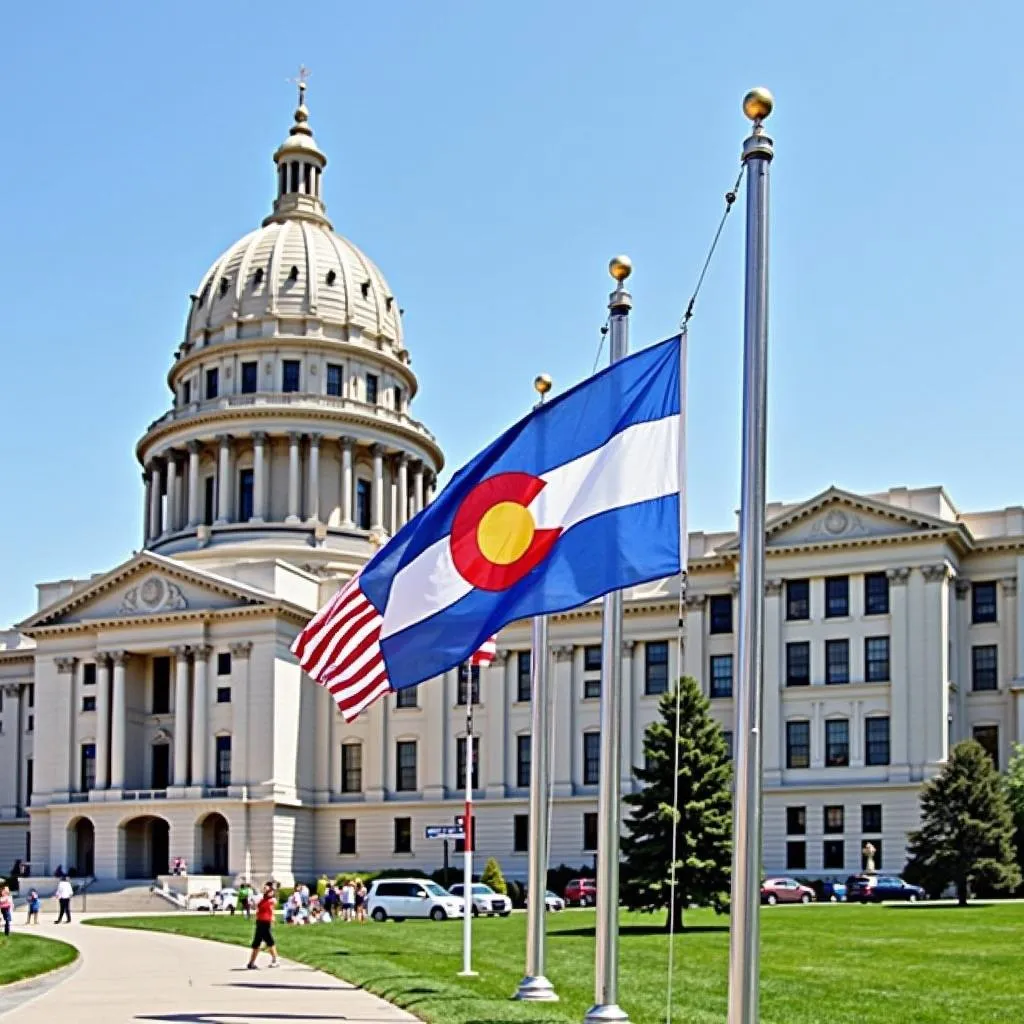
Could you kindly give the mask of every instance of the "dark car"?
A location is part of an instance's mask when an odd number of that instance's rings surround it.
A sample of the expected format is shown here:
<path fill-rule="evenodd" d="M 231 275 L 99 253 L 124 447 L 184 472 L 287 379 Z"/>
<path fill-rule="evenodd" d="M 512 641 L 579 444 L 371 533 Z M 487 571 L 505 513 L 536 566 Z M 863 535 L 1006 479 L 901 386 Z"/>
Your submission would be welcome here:
<path fill-rule="evenodd" d="M 786 877 L 767 878 L 761 885 L 761 901 L 770 905 L 785 903 L 801 903 L 808 904 L 815 900 L 815 893 L 813 889 L 798 882 L 794 879 Z"/>
<path fill-rule="evenodd" d="M 572 906 L 576 905 L 585 907 L 596 904 L 596 883 L 594 879 L 582 878 L 571 880 L 566 886 L 564 893 L 564 898 L 567 905 Z"/>
<path fill-rule="evenodd" d="M 879 876 L 859 875 L 848 880 L 848 901 L 865 903 L 872 902 L 897 901 L 915 902 L 926 899 L 926 893 L 923 888 L 909 883 L 898 877 L 892 876 Z"/>

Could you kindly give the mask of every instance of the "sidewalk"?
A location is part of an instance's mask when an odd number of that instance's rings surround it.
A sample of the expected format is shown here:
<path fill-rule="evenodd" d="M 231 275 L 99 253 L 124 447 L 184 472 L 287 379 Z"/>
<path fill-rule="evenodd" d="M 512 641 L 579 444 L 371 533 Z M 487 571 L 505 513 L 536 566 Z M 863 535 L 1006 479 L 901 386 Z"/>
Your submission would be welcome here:
<path fill-rule="evenodd" d="M 294 1024 L 347 1020 L 367 1024 L 407 1024 L 417 1019 L 371 994 L 311 968 L 282 959 L 279 969 L 268 970 L 269 956 L 261 954 L 259 971 L 246 971 L 247 949 L 168 934 L 85 926 L 77 921 L 72 926 L 44 924 L 30 933 L 60 939 L 77 947 L 81 955 L 80 968 L 46 988 L 43 994 L 4 1013 L 9 1002 L 0 989 L 0 1021 L 4 1024 L 38 1024 L 71 1020 L 77 1024 L 128 1024 L 139 1020 L 202 1024 L 265 1024 L 281 1020 Z"/>

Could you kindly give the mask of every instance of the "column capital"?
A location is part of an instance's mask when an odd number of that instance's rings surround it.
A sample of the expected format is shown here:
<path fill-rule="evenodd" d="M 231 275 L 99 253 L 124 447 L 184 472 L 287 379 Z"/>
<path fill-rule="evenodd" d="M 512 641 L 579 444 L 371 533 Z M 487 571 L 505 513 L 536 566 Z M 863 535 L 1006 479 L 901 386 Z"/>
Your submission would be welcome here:
<path fill-rule="evenodd" d="M 766 581 L 765 586 L 765 590 L 766 596 L 776 596 L 780 594 L 783 588 L 783 580 L 779 579 L 771 579 Z"/>
<path fill-rule="evenodd" d="M 203 449 L 203 444 L 197 440 L 189 440 L 186 445 L 187 449 L 190 454 L 200 454 Z"/>
<path fill-rule="evenodd" d="M 123 650 L 115 650 L 108 653 L 115 666 L 124 666 L 130 656 L 129 653 Z"/>
<path fill-rule="evenodd" d="M 11 683 L 3 685 L 2 692 L 4 696 L 10 699 L 15 699 L 20 696 L 21 688 L 21 684 L 17 683 Z"/>
<path fill-rule="evenodd" d="M 999 580 L 1005 596 L 1015 596 L 1017 593 L 1018 582 L 1016 577 L 1006 577 Z"/>
<path fill-rule="evenodd" d="M 901 584 L 907 584 L 911 570 L 909 567 L 898 567 L 886 570 L 886 575 L 890 583 Z"/>
<path fill-rule="evenodd" d="M 289 431 L 287 435 L 292 446 L 297 446 L 300 442 L 303 435 L 298 431 Z"/>
<path fill-rule="evenodd" d="M 61 656 L 53 658 L 59 674 L 65 674 L 73 672 L 78 660 L 76 657 Z"/>
<path fill-rule="evenodd" d="M 399 450 L 396 454 L 396 460 L 399 466 L 408 465 L 411 457 L 408 452 Z"/>
<path fill-rule="evenodd" d="M 700 610 L 705 606 L 707 599 L 707 595 L 702 593 L 687 593 L 684 600 L 685 605 L 687 609 Z"/>
<path fill-rule="evenodd" d="M 319 447 L 321 441 L 323 436 L 320 432 L 313 432 L 308 435 L 309 442 L 311 446 Z"/>
<path fill-rule="evenodd" d="M 253 444 L 261 446 L 265 444 L 268 438 L 268 435 L 266 431 L 253 431 L 251 437 Z"/>
<path fill-rule="evenodd" d="M 169 648 L 170 652 L 176 659 L 180 660 L 188 657 L 188 655 L 194 650 L 188 645 L 175 645 L 170 647 Z"/>
<path fill-rule="evenodd" d="M 969 581 L 959 577 L 955 582 L 954 586 L 957 599 L 962 600 L 966 598 L 971 592 L 971 584 Z"/>
<path fill-rule="evenodd" d="M 379 443 L 375 443 L 370 446 L 370 452 L 375 457 L 383 457 L 386 453 L 386 449 L 384 445 Z"/>
<path fill-rule="evenodd" d="M 356 443 L 356 439 L 348 435 L 343 435 L 338 438 L 339 446 L 344 450 L 352 451 Z"/>
<path fill-rule="evenodd" d="M 508 649 L 501 649 L 496 652 L 495 661 L 503 665 L 507 663 L 511 657 L 513 652 Z"/>
<path fill-rule="evenodd" d="M 241 641 L 230 644 L 230 651 L 233 657 L 242 658 L 248 658 L 251 653 L 253 645 L 251 641 Z"/>
<path fill-rule="evenodd" d="M 98 666 L 99 665 L 107 666 L 110 660 L 110 656 L 109 652 L 103 651 L 98 651 L 93 655 Z"/>
<path fill-rule="evenodd" d="M 952 568 L 946 563 L 940 563 L 938 564 L 922 566 L 921 570 L 926 582 L 940 582 L 950 578 L 954 575 Z"/>
<path fill-rule="evenodd" d="M 572 645 L 557 645 L 552 647 L 552 653 L 556 661 L 567 661 L 572 658 L 574 649 Z"/>
<path fill-rule="evenodd" d="M 197 662 L 208 659 L 213 650 L 212 644 L 204 643 L 193 647 L 192 646 L 191 650 Z"/>
<path fill-rule="evenodd" d="M 222 449 L 230 446 L 233 440 L 233 435 L 224 433 L 216 435 L 216 439 Z"/>
<path fill-rule="evenodd" d="M 630 639 L 626 639 L 622 641 L 622 657 L 632 657 L 637 641 Z"/>
<path fill-rule="evenodd" d="M 740 582 L 738 579 L 732 581 L 729 585 L 730 592 L 733 596 L 737 596 L 740 591 Z"/>

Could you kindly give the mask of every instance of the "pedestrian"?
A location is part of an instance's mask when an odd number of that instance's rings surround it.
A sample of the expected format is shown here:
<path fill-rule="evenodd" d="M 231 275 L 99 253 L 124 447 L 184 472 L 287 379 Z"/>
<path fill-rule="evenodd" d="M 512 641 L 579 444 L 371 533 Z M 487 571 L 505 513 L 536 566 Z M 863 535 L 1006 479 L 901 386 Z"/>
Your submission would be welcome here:
<path fill-rule="evenodd" d="M 266 947 L 271 954 L 272 960 L 269 966 L 273 968 L 278 966 L 278 957 L 271 927 L 274 917 L 276 902 L 276 895 L 273 883 L 268 882 L 264 886 L 262 896 L 257 906 L 255 929 L 251 947 L 251 953 L 247 968 L 251 970 L 257 969 L 256 960 L 261 947 Z"/>
<path fill-rule="evenodd" d="M 12 918 L 12 911 L 13 903 L 10 889 L 7 885 L 3 885 L 0 889 L 0 918 L 2 918 L 5 939 L 10 935 Z"/>
<path fill-rule="evenodd" d="M 354 918 L 355 896 L 355 888 L 351 880 L 346 879 L 341 890 L 341 899 L 342 917 L 343 921 L 350 921 Z"/>
<path fill-rule="evenodd" d="M 355 908 L 357 920 L 361 923 L 365 923 L 367 919 L 366 914 L 367 890 L 362 879 L 358 879 L 356 884 L 355 899 Z"/>
<path fill-rule="evenodd" d="M 250 900 L 251 889 L 248 881 L 244 880 L 240 883 L 238 890 L 238 901 L 242 908 L 246 919 L 249 919 L 251 915 Z"/>
<path fill-rule="evenodd" d="M 55 893 L 59 906 L 59 912 L 58 917 L 55 923 L 59 924 L 66 919 L 67 923 L 71 923 L 71 900 L 74 894 L 73 888 L 66 875 L 64 875 L 59 882 Z"/>
<path fill-rule="evenodd" d="M 31 889 L 28 895 L 26 924 L 39 924 L 39 912 L 41 908 L 41 901 L 37 890 Z"/>

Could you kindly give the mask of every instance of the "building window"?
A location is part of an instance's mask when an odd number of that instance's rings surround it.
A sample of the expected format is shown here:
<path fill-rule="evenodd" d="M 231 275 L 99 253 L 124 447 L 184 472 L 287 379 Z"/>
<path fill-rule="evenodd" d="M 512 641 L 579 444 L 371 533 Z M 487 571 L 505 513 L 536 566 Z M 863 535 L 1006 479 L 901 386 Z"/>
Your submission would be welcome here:
<path fill-rule="evenodd" d="M 880 615 L 889 613 L 889 583 L 886 573 L 882 572 L 869 573 L 864 575 L 865 595 L 865 602 L 864 615 Z"/>
<path fill-rule="evenodd" d="M 248 361 L 241 364 L 241 392 L 247 394 L 256 393 L 258 385 L 258 361 Z"/>
<path fill-rule="evenodd" d="M 840 805 L 833 805 L 823 807 L 823 830 L 825 834 L 842 834 L 845 829 L 845 820 L 844 807 Z"/>
<path fill-rule="evenodd" d="M 849 578 L 845 576 L 825 578 L 825 618 L 847 617 L 849 613 Z"/>
<path fill-rule="evenodd" d="M 845 767 L 849 765 L 849 723 L 847 719 L 835 719 L 825 721 L 825 761 L 826 767 Z"/>
<path fill-rule="evenodd" d="M 869 766 L 881 766 L 890 764 L 890 721 L 888 716 L 873 716 L 865 719 L 865 763 Z"/>
<path fill-rule="evenodd" d="M 530 787 L 531 765 L 531 735 L 521 735 L 517 736 L 516 763 L 517 767 L 516 771 L 517 787 L 526 788 Z"/>
<path fill-rule="evenodd" d="M 978 725 L 973 727 L 972 733 L 973 737 L 984 749 L 989 755 L 995 767 L 999 770 L 999 729 L 997 725 Z"/>
<path fill-rule="evenodd" d="M 340 819 L 340 832 L 339 853 L 345 855 L 353 855 L 357 853 L 356 838 L 356 819 Z"/>
<path fill-rule="evenodd" d="M 396 694 L 396 709 L 415 709 L 418 707 L 417 696 L 417 689 L 414 685 L 398 690 Z"/>
<path fill-rule="evenodd" d="M 34 715 L 28 715 L 26 721 L 25 732 L 30 733 L 34 732 Z"/>
<path fill-rule="evenodd" d="M 513 821 L 514 827 L 513 848 L 513 852 L 518 853 L 528 853 L 529 844 L 528 840 L 529 834 L 529 820 L 528 815 L 520 814 L 514 816 Z"/>
<path fill-rule="evenodd" d="M 467 703 L 467 699 L 471 699 L 473 705 L 480 705 L 480 665 L 468 665 L 464 662 L 459 665 L 458 672 L 458 681 L 457 704 L 464 707 Z M 469 692 L 467 695 L 467 684 Z"/>
<path fill-rule="evenodd" d="M 871 838 L 870 843 L 873 848 L 871 858 L 875 872 L 883 868 L 882 857 L 882 851 L 883 843 L 880 838 Z M 868 855 L 864 849 L 867 844 L 865 841 L 861 849 L 861 870 L 867 870 L 868 866 Z"/>
<path fill-rule="evenodd" d="M 868 834 L 880 833 L 883 831 L 882 820 L 882 805 L 873 805 L 862 805 L 862 832 Z"/>
<path fill-rule="evenodd" d="M 804 720 L 786 722 L 786 766 L 790 769 L 808 768 L 810 764 L 810 723 Z"/>
<path fill-rule="evenodd" d="M 221 686 L 217 688 L 216 697 L 216 702 L 219 704 L 226 704 L 231 702 L 231 686 Z"/>
<path fill-rule="evenodd" d="M 801 840 L 786 842 L 786 869 L 790 871 L 798 871 L 806 869 L 806 842 Z"/>
<path fill-rule="evenodd" d="M 809 580 L 805 579 L 787 580 L 786 585 L 786 615 L 787 621 L 795 621 L 808 620 L 810 616 L 810 589 Z"/>
<path fill-rule="evenodd" d="M 845 845 L 843 840 L 828 840 L 823 843 L 823 868 L 826 870 L 843 870 L 845 866 Z"/>
<path fill-rule="evenodd" d="M 341 793 L 358 793 L 362 791 L 362 746 L 358 743 L 344 743 L 341 749 L 342 756 L 341 761 Z"/>
<path fill-rule="evenodd" d="M 152 745 L 151 752 L 151 772 L 152 788 L 158 790 L 167 789 L 171 781 L 170 762 L 171 747 L 167 742 Z"/>
<path fill-rule="evenodd" d="M 396 745 L 396 761 L 397 765 L 396 780 L 396 790 L 404 792 L 409 792 L 417 790 L 417 746 L 416 741 L 399 741 Z"/>
<path fill-rule="evenodd" d="M 870 682 L 885 682 L 890 680 L 890 642 L 889 637 L 867 637 L 865 641 L 865 681 Z"/>
<path fill-rule="evenodd" d="M 27 704 L 29 708 L 34 708 L 34 700 L 35 688 L 34 684 L 28 684 L 26 688 Z"/>
<path fill-rule="evenodd" d="M 170 657 L 160 656 L 152 658 L 152 704 L 151 709 L 153 714 L 170 714 L 170 691 L 171 670 Z"/>
<path fill-rule="evenodd" d="M 977 645 L 972 648 L 972 687 L 974 691 L 998 690 L 998 668 L 997 645 Z"/>
<path fill-rule="evenodd" d="M 399 817 L 394 819 L 394 853 L 412 853 L 412 837 L 411 818 L 407 817 Z"/>
<path fill-rule="evenodd" d="M 593 812 L 586 812 L 583 816 L 583 852 L 596 852 L 598 848 L 598 814 Z"/>
<path fill-rule="evenodd" d="M 95 788 L 96 776 L 96 748 L 94 743 L 85 743 L 80 747 L 80 792 L 87 792 Z"/>
<path fill-rule="evenodd" d="M 661 695 L 668 691 L 668 643 L 664 641 L 654 641 L 645 643 L 645 695 Z"/>
<path fill-rule="evenodd" d="M 725 744 L 727 760 L 732 761 L 734 756 L 733 734 L 732 730 L 723 730 L 723 739 Z"/>
<path fill-rule="evenodd" d="M 732 620 L 733 610 L 733 600 L 731 595 L 711 595 L 709 602 L 709 633 L 714 634 L 730 634 L 733 630 Z"/>
<path fill-rule="evenodd" d="M 600 732 L 584 732 L 583 737 L 584 773 L 583 784 L 588 785 L 598 785 L 600 776 Z"/>
<path fill-rule="evenodd" d="M 220 787 L 226 787 L 231 785 L 231 737 L 222 735 L 216 737 L 215 786 Z"/>
<path fill-rule="evenodd" d="M 215 477 L 209 476 L 204 479 L 204 523 L 209 526 L 213 524 L 215 516 Z"/>
<path fill-rule="evenodd" d="M 996 582 L 981 582 L 972 584 L 972 624 L 996 623 L 997 619 Z"/>
<path fill-rule="evenodd" d="M 219 372 L 218 368 L 211 368 L 206 370 L 205 377 L 205 396 L 207 400 L 218 398 L 219 386 Z"/>
<path fill-rule="evenodd" d="M 367 373 L 365 377 L 366 401 L 369 404 L 376 405 L 378 401 L 378 390 L 379 382 L 377 374 Z"/>
<path fill-rule="evenodd" d="M 531 671 L 531 651 L 519 651 L 516 656 L 517 660 L 517 702 L 530 702 L 532 690 Z"/>
<path fill-rule="evenodd" d="M 393 409 L 397 412 L 402 411 L 403 390 L 402 390 L 401 386 L 397 384 L 393 386 Z"/>
<path fill-rule="evenodd" d="M 85 663 L 83 666 L 83 675 L 82 682 L 83 686 L 93 686 L 96 682 L 96 663 Z M 2 704 L 0 704 L 0 709 L 2 709 Z"/>
<path fill-rule="evenodd" d="M 218 676 L 230 676 L 232 669 L 231 652 L 218 652 L 217 657 L 217 665 L 216 672 Z"/>
<path fill-rule="evenodd" d="M 282 363 L 282 388 L 283 392 L 298 392 L 300 389 L 301 365 L 300 360 L 284 360 Z"/>
<path fill-rule="evenodd" d="M 584 690 L 583 694 L 584 698 L 599 698 L 601 689 L 602 650 L 600 645 L 589 645 L 584 648 L 584 664 L 583 668 L 584 674 L 583 680 Z"/>
<path fill-rule="evenodd" d="M 183 382 L 182 389 L 182 404 L 187 405 L 191 403 L 192 399 L 192 384 L 190 379 Z"/>
<path fill-rule="evenodd" d="M 802 806 L 786 807 L 786 829 L 787 835 L 806 835 L 806 807 Z"/>
<path fill-rule="evenodd" d="M 710 659 L 710 698 L 728 698 L 732 696 L 733 674 L 733 657 L 730 653 L 723 655 L 713 655 Z"/>
<path fill-rule="evenodd" d="M 826 666 L 826 684 L 844 684 L 849 683 L 849 641 L 845 639 L 830 639 L 825 642 Z"/>
<path fill-rule="evenodd" d="M 82 699 L 82 712 L 95 712 L 96 708 L 96 696 L 84 696 Z"/>
<path fill-rule="evenodd" d="M 371 513 L 372 491 L 371 484 L 368 480 L 358 479 L 356 485 L 356 524 L 358 528 L 365 530 L 371 529 L 372 521 Z"/>
<path fill-rule="evenodd" d="M 250 468 L 239 470 L 238 485 L 238 520 L 245 523 L 252 518 L 254 513 L 254 470 Z"/>
<path fill-rule="evenodd" d="M 466 767 L 466 745 L 467 741 L 465 737 L 457 738 L 456 751 L 456 787 L 460 789 L 465 787 Z M 470 783 L 472 789 L 479 789 L 479 783 L 480 737 L 474 737 L 472 752 L 471 778 Z"/>
<path fill-rule="evenodd" d="M 32 798 L 34 787 L 34 758 L 27 758 L 25 762 L 25 767 L 26 771 L 25 778 L 25 796 L 26 806 L 30 806 L 32 802 Z M 30 852 L 26 854 L 26 859 L 31 863 L 31 857 Z M 26 837 L 26 847 L 30 842 L 30 836 Z"/>
<path fill-rule="evenodd" d="M 786 643 L 786 686 L 799 686 L 810 685 L 810 643 L 806 641 L 799 641 Z"/>
<path fill-rule="evenodd" d="M 341 365 L 335 364 L 327 364 L 326 371 L 326 394 L 329 396 L 340 397 L 343 393 L 343 375 Z"/>

